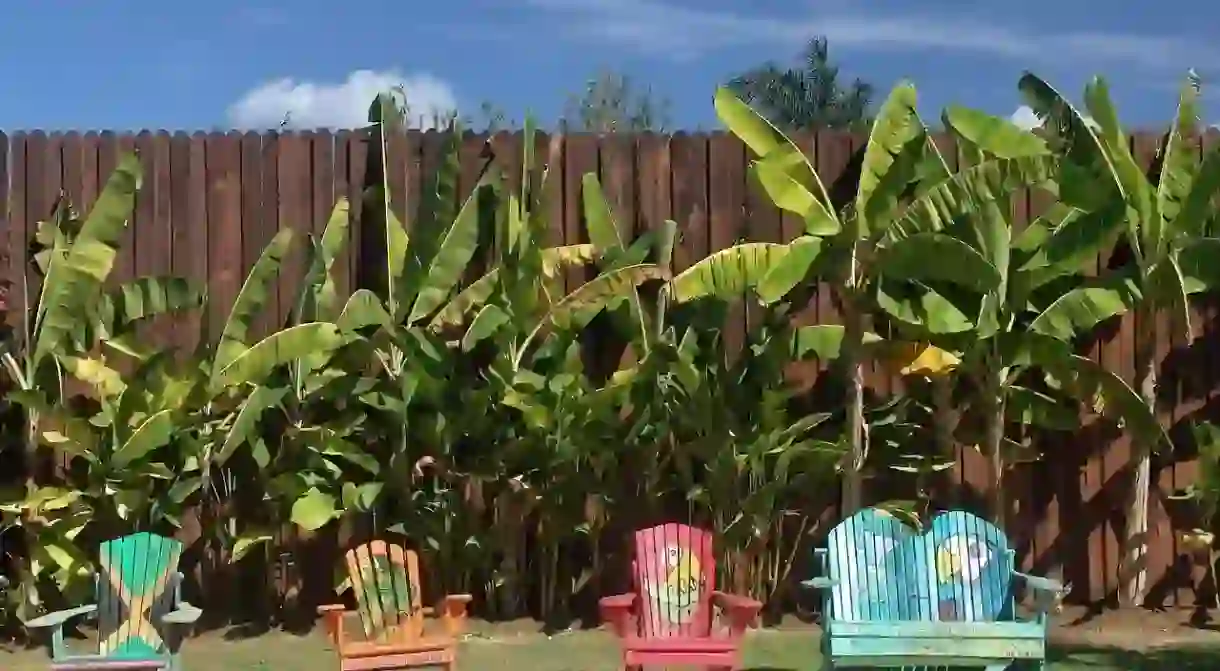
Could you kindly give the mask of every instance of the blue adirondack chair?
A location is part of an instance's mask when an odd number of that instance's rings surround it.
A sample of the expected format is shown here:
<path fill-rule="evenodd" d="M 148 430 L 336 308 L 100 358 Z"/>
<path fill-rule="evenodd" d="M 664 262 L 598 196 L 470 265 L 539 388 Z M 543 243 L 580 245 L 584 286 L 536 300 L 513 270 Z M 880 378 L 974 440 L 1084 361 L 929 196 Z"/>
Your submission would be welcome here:
<path fill-rule="evenodd" d="M 1045 668 L 1047 616 L 1065 590 L 1059 582 L 1015 571 L 1013 553 L 1004 534 L 992 524 L 963 511 L 949 511 L 937 515 L 922 535 L 882 509 L 870 508 L 859 511 L 836 526 L 829 534 L 827 548 L 814 551 L 822 576 L 801 583 L 821 591 L 823 599 L 823 626 L 822 651 L 825 668 L 861 667 L 874 668 L 965 667 L 1001 671 L 1020 659 L 1033 668 Z M 1014 612 L 1013 586 L 1020 580 L 1034 591 L 1037 612 L 1032 619 L 1019 619 Z"/>
<path fill-rule="evenodd" d="M 29 629 L 50 630 L 51 668 L 60 671 L 92 669 L 134 671 L 138 669 L 164 669 L 168 671 L 182 671 L 183 667 L 178 651 L 184 629 L 198 620 L 202 611 L 181 600 L 180 587 L 183 575 L 176 570 L 183 545 L 176 540 L 148 533 L 139 533 L 108 541 L 101 545 L 96 581 L 97 603 L 48 614 L 24 623 Z M 96 654 L 71 655 L 64 644 L 63 625 L 75 618 L 96 618 L 98 622 L 98 649 Z"/>

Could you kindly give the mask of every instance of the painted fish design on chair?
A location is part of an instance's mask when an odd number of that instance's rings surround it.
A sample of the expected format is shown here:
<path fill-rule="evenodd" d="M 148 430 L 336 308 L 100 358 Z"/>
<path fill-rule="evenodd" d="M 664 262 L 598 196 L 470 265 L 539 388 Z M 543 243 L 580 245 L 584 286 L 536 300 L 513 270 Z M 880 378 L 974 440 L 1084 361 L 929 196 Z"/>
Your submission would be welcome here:
<path fill-rule="evenodd" d="M 687 549 L 679 546 L 668 545 L 660 557 L 660 565 L 654 575 L 664 577 L 662 581 L 646 583 L 645 590 L 649 597 L 657 604 L 660 618 L 673 625 L 682 625 L 690 623 L 694 618 L 698 605 L 704 582 L 702 568 L 697 557 Z"/>

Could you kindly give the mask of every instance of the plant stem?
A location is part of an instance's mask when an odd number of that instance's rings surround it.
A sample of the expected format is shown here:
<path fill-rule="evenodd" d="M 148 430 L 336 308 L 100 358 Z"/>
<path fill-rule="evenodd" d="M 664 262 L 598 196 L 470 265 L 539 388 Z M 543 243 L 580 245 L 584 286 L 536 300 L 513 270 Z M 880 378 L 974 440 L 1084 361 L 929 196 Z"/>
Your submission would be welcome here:
<path fill-rule="evenodd" d="M 985 373 L 985 383 L 982 390 L 982 400 L 986 409 L 986 420 L 984 453 L 988 459 L 990 480 L 989 497 L 989 505 L 992 522 L 1002 530 L 1006 529 L 1006 524 L 1008 509 L 1003 479 L 1007 465 L 1004 458 L 1003 447 L 1005 424 L 1005 402 L 1003 372 L 994 360 L 989 360 Z"/>
<path fill-rule="evenodd" d="M 864 331 L 864 317 L 860 310 L 853 287 L 848 287 L 843 302 L 844 336 L 842 348 L 842 361 L 847 377 L 846 403 L 847 421 L 846 436 L 848 447 L 843 476 L 843 484 L 840 515 L 845 517 L 852 514 L 863 506 L 863 495 L 862 470 L 867 454 L 865 442 L 863 365 L 861 359 Z"/>
<path fill-rule="evenodd" d="M 1137 441 L 1132 443 L 1130 467 L 1132 474 L 1128 495 L 1124 541 L 1119 570 L 1120 585 L 1119 596 L 1121 605 L 1138 607 L 1142 605 L 1145 594 L 1147 574 L 1146 569 L 1148 518 L 1148 509 L 1151 469 L 1151 457 L 1150 446 Z M 1141 398 L 1150 410 L 1156 412 L 1157 376 L 1155 356 L 1155 339 L 1152 329 L 1155 316 L 1141 309 L 1136 316 L 1138 333 L 1137 338 L 1136 387 Z"/>

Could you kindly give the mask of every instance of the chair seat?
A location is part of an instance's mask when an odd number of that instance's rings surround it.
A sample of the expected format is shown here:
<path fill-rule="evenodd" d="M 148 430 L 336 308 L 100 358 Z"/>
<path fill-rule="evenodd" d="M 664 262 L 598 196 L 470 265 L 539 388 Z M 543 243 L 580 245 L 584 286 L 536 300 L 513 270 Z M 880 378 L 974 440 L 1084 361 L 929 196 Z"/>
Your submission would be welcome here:
<path fill-rule="evenodd" d="M 120 658 L 97 655 L 81 655 L 53 659 L 50 667 L 54 671 L 100 670 L 111 671 L 138 671 L 167 668 L 168 661 L 165 657 L 149 658 Z"/>
<path fill-rule="evenodd" d="M 739 649 L 740 641 L 719 637 L 712 637 L 657 638 L 645 637 L 628 637 L 623 640 L 623 647 L 629 650 L 643 652 L 670 653 L 729 653 Z"/>
<path fill-rule="evenodd" d="M 347 642 L 342 646 L 341 657 L 348 658 L 371 657 L 443 650 L 456 646 L 456 641 L 453 637 L 441 636 L 434 636 L 401 642 L 373 642 L 363 641 Z"/>

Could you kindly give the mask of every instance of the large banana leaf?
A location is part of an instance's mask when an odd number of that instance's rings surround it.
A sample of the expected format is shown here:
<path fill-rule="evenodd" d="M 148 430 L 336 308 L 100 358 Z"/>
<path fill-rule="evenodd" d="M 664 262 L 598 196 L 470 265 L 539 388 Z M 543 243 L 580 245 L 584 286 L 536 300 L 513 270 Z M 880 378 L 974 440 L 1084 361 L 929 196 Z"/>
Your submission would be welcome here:
<path fill-rule="evenodd" d="M 1055 177 L 1057 164 L 1054 158 L 1048 155 L 1033 155 L 1002 159 L 989 159 L 954 173 L 932 186 L 927 187 L 920 196 L 905 208 L 900 219 L 885 232 L 885 240 L 895 240 L 910 235 L 943 230 L 962 218 L 976 213 L 985 204 L 997 202 L 1016 190 L 1047 183 Z"/>
<path fill-rule="evenodd" d="M 435 314 L 429 322 L 428 327 L 435 331 L 452 326 L 457 326 L 468 320 L 475 309 L 482 307 L 495 291 L 500 272 L 499 268 L 494 268 L 464 289 Z M 566 268 L 584 266 L 597 260 L 600 255 L 595 245 L 587 243 L 547 248 L 541 252 L 542 272 L 547 279 L 555 279 L 559 271 Z"/>
<path fill-rule="evenodd" d="M 204 304 L 205 292 L 188 279 L 177 277 L 148 277 L 139 278 L 110 289 L 102 295 L 97 307 L 97 323 L 102 338 L 115 338 L 129 329 L 135 322 L 165 314 L 197 308 Z"/>
<path fill-rule="evenodd" d="M 384 300 L 392 315 L 401 316 L 407 309 L 403 281 L 409 248 L 409 239 L 404 225 L 392 211 L 388 180 L 389 173 L 388 160 L 389 147 L 388 134 L 397 131 L 401 118 L 395 99 L 389 93 L 380 93 L 370 105 L 368 120 L 372 125 L 370 142 L 373 159 L 378 162 L 379 179 L 365 189 L 364 197 L 367 216 L 376 218 L 373 226 L 379 226 L 383 239 L 386 266 L 384 270 Z M 420 212 L 428 212 L 429 194 L 426 188 L 424 197 L 427 202 L 421 206 Z M 447 172 L 441 169 L 438 174 Z"/>
<path fill-rule="evenodd" d="M 408 323 L 414 323 L 431 314 L 442 306 L 461 279 L 463 273 L 477 251 L 480 234 L 480 222 L 493 194 L 492 180 L 499 178 L 496 171 L 487 171 L 460 209 L 455 219 L 444 228 L 444 233 L 435 242 L 435 252 L 427 258 L 414 257 L 424 268 L 416 298 L 408 317 Z"/>
<path fill-rule="evenodd" d="M 725 300 L 739 300 L 747 290 L 758 286 L 771 271 L 789 253 L 789 247 L 783 244 L 758 242 L 741 244 L 715 252 L 675 276 L 666 287 L 670 297 L 677 304 L 710 297 Z"/>
<path fill-rule="evenodd" d="M 1142 300 L 1142 291 L 1131 275 L 1115 274 L 1098 282 L 1094 282 L 1071 290 L 1061 296 L 1034 318 L 1028 327 L 1032 331 L 1069 341 L 1078 335 L 1086 332 L 1101 322 L 1114 316 L 1126 313 Z"/>
<path fill-rule="evenodd" d="M 1080 206 L 1089 211 L 1095 203 L 1106 201 L 1111 193 L 1124 196 L 1117 170 L 1096 130 L 1096 123 L 1087 120 L 1070 102 L 1055 89 L 1037 76 L 1027 72 L 1021 77 L 1018 86 L 1025 102 L 1043 123 L 1043 127 L 1050 135 L 1052 149 L 1060 153 L 1071 163 L 1086 171 L 1082 179 L 1064 180 L 1063 187 L 1086 187 L 1091 191 L 1085 203 L 1068 196 L 1079 192 L 1073 189 L 1060 192 L 1067 204 Z"/>
<path fill-rule="evenodd" d="M 176 425 L 173 411 L 167 409 L 146 417 L 135 429 L 121 446 L 111 455 L 110 466 L 115 469 L 121 469 L 146 456 L 153 451 L 167 445 L 173 436 Z"/>
<path fill-rule="evenodd" d="M 716 113 L 721 122 L 757 156 L 767 161 L 781 172 L 790 176 L 821 205 L 828 218 L 833 219 L 833 205 L 826 189 L 805 154 L 788 137 L 752 108 L 741 100 L 726 87 L 720 87 L 716 92 L 714 102 Z"/>
<path fill-rule="evenodd" d="M 819 258 L 823 248 L 822 239 L 811 235 L 805 235 L 799 237 L 786 245 L 787 251 L 771 265 L 770 269 L 756 286 L 756 292 L 763 305 L 770 305 L 784 298 L 796 287 L 816 273 L 811 272 Z"/>
<path fill-rule="evenodd" d="M 916 165 L 899 159 L 914 146 L 924 149 L 923 124 L 919 120 L 915 108 L 917 101 L 915 86 L 905 81 L 893 88 L 880 108 L 874 121 L 864 153 L 855 201 L 855 215 L 852 219 L 856 238 L 884 233 L 896 212 L 898 199 L 913 177 Z M 911 174 L 902 174 L 909 169 Z"/>
<path fill-rule="evenodd" d="M 248 274 L 231 308 L 217 343 L 212 364 L 212 375 L 214 379 L 239 356 L 247 350 L 252 324 L 265 309 L 276 281 L 281 264 L 292 242 L 293 230 L 286 228 L 279 231 L 264 249 Z"/>
<path fill-rule="evenodd" d="M 878 256 L 879 267 L 885 276 L 918 282 L 949 282 L 982 294 L 998 289 L 1003 279 L 998 269 L 966 242 L 942 233 L 917 233 L 881 249 Z"/>
<path fill-rule="evenodd" d="M 599 249 L 606 250 L 622 247 L 623 239 L 615 223 L 614 218 L 596 175 L 592 173 L 586 173 L 582 179 L 582 198 L 587 232 L 592 245 Z"/>
<path fill-rule="evenodd" d="M 805 222 L 805 231 L 807 235 L 826 236 L 835 235 L 842 229 L 842 225 L 828 202 L 822 200 L 794 175 L 789 166 L 792 162 L 783 154 L 762 158 L 753 162 L 750 169 L 751 173 L 776 206 L 783 210 L 796 214 Z"/>
<path fill-rule="evenodd" d="M 1044 140 L 1031 132 L 1021 129 L 1008 120 L 993 116 L 981 111 L 957 105 L 950 105 L 941 116 L 946 127 L 952 130 L 954 134 L 979 150 L 983 155 L 998 159 L 1014 159 L 1050 155 L 1051 151 Z"/>
<path fill-rule="evenodd" d="M 581 329 L 612 301 L 648 281 L 669 279 L 670 274 L 667 269 L 651 264 L 639 264 L 604 273 L 578 288 L 553 305 L 528 336 L 525 342 L 532 343 L 553 328 L 568 329 Z"/>
<path fill-rule="evenodd" d="M 224 465 L 235 451 L 253 438 L 256 434 L 261 417 L 269 410 L 277 406 L 289 390 L 285 387 L 276 387 L 258 386 L 243 402 L 238 410 L 219 450 L 214 457 L 216 465 Z"/>
<path fill-rule="evenodd" d="M 135 196 L 141 184 L 141 169 L 139 159 L 132 154 L 122 158 L 108 179 L 97 200 L 82 224 L 79 232 L 64 256 L 53 256 L 49 263 L 41 291 L 33 329 L 34 339 L 31 366 L 35 371 L 48 355 L 62 350 L 66 339 L 70 338 L 114 266 L 118 246 L 134 208 Z"/>
<path fill-rule="evenodd" d="M 350 206 L 346 198 L 340 198 L 335 205 L 320 238 L 310 236 L 306 272 L 293 311 L 292 324 L 318 320 L 335 320 L 339 313 L 337 290 L 331 272 L 334 264 L 346 245 L 350 223 Z"/>
<path fill-rule="evenodd" d="M 216 366 L 211 381 L 211 387 L 214 392 L 221 388 L 259 382 L 276 368 L 319 352 L 333 351 L 347 341 L 335 324 L 324 322 L 311 322 L 293 326 L 275 333 L 234 355 L 224 366 Z"/>

